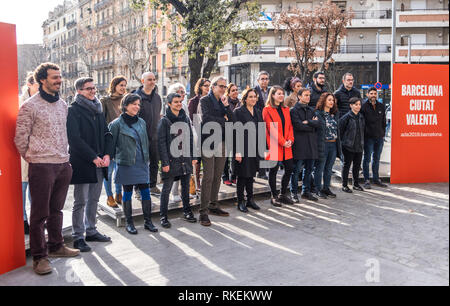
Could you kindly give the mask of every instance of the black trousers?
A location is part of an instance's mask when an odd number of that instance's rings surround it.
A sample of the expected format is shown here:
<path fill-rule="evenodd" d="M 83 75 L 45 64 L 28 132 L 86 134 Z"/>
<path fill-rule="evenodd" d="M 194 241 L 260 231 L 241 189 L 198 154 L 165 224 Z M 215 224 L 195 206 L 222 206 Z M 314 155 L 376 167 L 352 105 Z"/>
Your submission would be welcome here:
<path fill-rule="evenodd" d="M 167 217 L 168 212 L 169 196 L 173 185 L 176 178 L 172 177 L 163 180 L 163 187 L 160 200 L 160 217 Z M 189 194 L 190 181 L 191 175 L 187 175 L 180 177 L 181 187 L 182 185 L 182 190 L 181 194 L 183 206 L 183 211 L 185 215 L 191 213 Z"/>
<path fill-rule="evenodd" d="M 361 168 L 361 164 L 363 155 L 363 152 L 358 153 L 352 152 L 348 150 L 345 148 L 343 148 L 344 160 L 344 164 L 342 174 L 343 187 L 349 186 L 348 185 L 348 178 L 351 165 L 353 164 L 352 174 L 353 176 L 353 185 L 355 186 L 359 186 L 359 173 Z"/>
<path fill-rule="evenodd" d="M 150 188 L 152 188 L 156 187 L 157 183 L 158 174 L 159 168 L 159 154 L 158 149 L 157 142 L 152 141 L 150 145 L 149 151 L 150 159 L 149 171 L 150 175 Z"/>
<path fill-rule="evenodd" d="M 288 187 L 290 180 L 294 167 L 294 163 L 293 159 L 289 159 L 291 160 L 286 160 L 278 163 L 275 167 L 270 169 L 269 172 L 269 183 L 271 190 L 272 196 L 275 197 L 279 195 L 279 193 L 277 190 L 277 174 L 281 163 L 283 165 L 284 169 L 284 174 L 282 178 L 281 190 L 281 194 L 287 194 L 288 190 Z"/>
<path fill-rule="evenodd" d="M 237 180 L 237 194 L 238 202 L 244 201 L 245 200 L 244 193 L 244 189 L 246 190 L 247 194 L 247 200 L 249 200 L 253 199 L 253 188 L 254 178 L 252 177 L 249 178 L 245 177 L 238 177 Z"/>

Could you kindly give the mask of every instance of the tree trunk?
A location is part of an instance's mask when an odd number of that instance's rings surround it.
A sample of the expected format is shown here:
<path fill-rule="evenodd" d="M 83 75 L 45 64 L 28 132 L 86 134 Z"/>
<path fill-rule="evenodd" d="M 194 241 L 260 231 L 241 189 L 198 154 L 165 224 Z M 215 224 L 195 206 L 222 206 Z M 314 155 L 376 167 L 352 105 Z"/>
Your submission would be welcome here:
<path fill-rule="evenodd" d="M 203 77 L 206 78 L 210 78 L 210 76 L 215 65 L 217 61 L 217 58 L 208 58 L 208 60 L 203 70 Z"/>
<path fill-rule="evenodd" d="M 189 58 L 190 78 L 190 98 L 194 97 L 196 95 L 195 90 L 195 86 L 199 78 L 200 79 L 201 78 L 201 74 L 202 66 L 204 58 L 201 51 L 198 50 L 194 53 L 196 54 L 195 58 Z"/>

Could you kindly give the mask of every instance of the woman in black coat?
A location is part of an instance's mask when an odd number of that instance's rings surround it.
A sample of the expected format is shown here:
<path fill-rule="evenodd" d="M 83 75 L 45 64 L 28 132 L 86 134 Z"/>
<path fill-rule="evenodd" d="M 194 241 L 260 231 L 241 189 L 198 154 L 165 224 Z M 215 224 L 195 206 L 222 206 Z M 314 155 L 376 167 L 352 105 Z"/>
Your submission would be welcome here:
<path fill-rule="evenodd" d="M 237 185 L 238 209 L 243 212 L 248 212 L 247 206 L 257 210 L 261 208 L 253 201 L 253 188 L 254 178 L 259 169 L 258 146 L 257 142 L 258 138 L 258 123 L 263 122 L 262 114 L 260 110 L 255 107 L 258 97 L 255 89 L 249 89 L 244 92 L 242 98 L 242 106 L 236 109 L 235 109 L 233 117 L 235 123 L 242 123 L 244 126 L 249 123 L 252 129 L 251 131 L 244 129 L 237 129 L 245 131 L 239 135 L 235 129 L 235 162 L 235 173 L 237 177 Z M 247 195 L 247 201 L 244 200 L 244 188 L 246 189 Z M 254 151 L 251 152 L 250 147 L 254 145 Z"/>
<path fill-rule="evenodd" d="M 340 135 L 342 143 L 342 147 L 344 158 L 344 166 L 342 171 L 343 191 L 348 193 L 352 193 L 352 191 L 348 186 L 348 176 L 351 165 L 353 164 L 352 175 L 353 173 L 353 190 L 364 191 L 364 190 L 359 183 L 359 175 L 364 147 L 365 118 L 360 112 L 362 103 L 361 98 L 355 98 L 350 99 L 349 103 L 351 108 L 351 110 L 340 119 L 339 124 Z"/>
<path fill-rule="evenodd" d="M 295 162 L 295 167 L 291 179 L 291 192 L 293 195 L 294 202 L 298 202 L 298 182 L 301 169 L 304 167 L 303 176 L 302 198 L 309 200 L 317 201 L 317 198 L 313 197 L 311 193 L 311 178 L 314 162 L 318 158 L 317 139 L 316 131 L 319 126 L 319 122 L 314 113 L 314 109 L 308 106 L 310 99 L 310 90 L 303 88 L 299 92 L 300 102 L 295 105 L 291 110 L 291 118 L 294 131 L 294 139 L 295 139 L 292 151 Z"/>
<path fill-rule="evenodd" d="M 182 198 L 184 215 L 184 219 L 189 222 L 193 223 L 198 222 L 190 208 L 189 195 L 190 179 L 193 172 L 193 167 L 198 162 L 193 157 L 193 135 L 189 117 L 182 108 L 182 100 L 179 94 L 174 93 L 168 96 L 168 107 L 165 115 L 161 120 L 158 127 L 158 147 L 161 160 L 161 177 L 163 181 L 163 189 L 161 195 L 160 209 L 161 225 L 165 228 L 170 228 L 171 224 L 168 220 L 168 209 L 169 197 L 174 181 L 180 180 L 182 187 Z M 178 137 L 182 137 L 182 141 L 178 147 L 179 152 L 173 152 L 171 146 L 173 141 Z M 171 128 L 173 124 L 183 124 L 176 135 L 171 133 Z M 189 151 L 185 153 L 186 147 L 189 144 Z M 177 153 L 178 157 L 174 156 L 173 153 Z M 190 143 L 185 143 L 187 139 Z"/>

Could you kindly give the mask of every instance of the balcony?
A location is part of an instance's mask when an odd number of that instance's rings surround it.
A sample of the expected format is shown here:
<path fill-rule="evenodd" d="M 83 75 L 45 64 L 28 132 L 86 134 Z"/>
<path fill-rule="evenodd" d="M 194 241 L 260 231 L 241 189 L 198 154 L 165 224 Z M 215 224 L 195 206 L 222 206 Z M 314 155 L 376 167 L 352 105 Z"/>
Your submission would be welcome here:
<path fill-rule="evenodd" d="M 113 4 L 113 0 L 102 0 L 102 1 L 94 5 L 94 11 L 97 12 L 106 8 L 112 4 Z"/>
<path fill-rule="evenodd" d="M 180 74 L 180 69 L 177 67 L 168 67 L 170 68 L 166 68 L 166 75 L 169 77 L 178 77 Z"/>
<path fill-rule="evenodd" d="M 148 46 L 150 52 L 156 52 L 158 51 L 158 47 L 156 42 L 154 41 L 155 42 L 151 42 Z"/>
<path fill-rule="evenodd" d="M 97 22 L 96 25 L 97 28 L 101 28 L 111 25 L 113 22 L 113 18 L 109 17 L 107 18 L 106 18 Z"/>
<path fill-rule="evenodd" d="M 115 62 L 114 59 L 106 59 L 108 60 L 104 60 L 93 63 L 92 67 L 95 71 L 96 70 L 113 67 Z"/>
<path fill-rule="evenodd" d="M 66 24 L 66 28 L 69 30 L 74 29 L 72 28 L 76 27 L 77 23 L 76 21 L 71 21 Z"/>
<path fill-rule="evenodd" d="M 262 45 L 255 48 L 250 49 L 246 50 L 241 49 L 235 45 L 232 50 L 232 55 L 233 57 L 237 56 L 246 55 L 250 55 L 269 54 L 276 54 L 276 46 L 266 45 Z"/>
<path fill-rule="evenodd" d="M 139 28 L 134 28 L 126 30 L 120 32 L 117 34 L 119 38 L 123 38 L 127 36 L 131 36 L 135 35 L 140 32 L 138 29 Z"/>

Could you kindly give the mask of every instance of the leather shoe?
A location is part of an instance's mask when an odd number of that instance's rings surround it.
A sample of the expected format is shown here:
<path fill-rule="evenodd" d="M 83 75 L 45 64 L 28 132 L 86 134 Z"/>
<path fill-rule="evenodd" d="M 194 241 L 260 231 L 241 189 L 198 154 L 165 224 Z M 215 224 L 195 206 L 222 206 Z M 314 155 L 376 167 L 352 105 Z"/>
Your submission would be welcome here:
<path fill-rule="evenodd" d="M 169 222 L 167 217 L 162 217 L 161 220 L 161 225 L 162 227 L 167 229 L 171 228 L 171 223 Z"/>
<path fill-rule="evenodd" d="M 238 210 L 244 213 L 248 213 L 249 212 L 246 206 L 246 205 L 245 201 L 239 201 L 237 206 Z"/>
<path fill-rule="evenodd" d="M 138 232 L 133 223 L 128 223 L 126 226 L 126 230 L 129 234 L 133 235 L 137 235 L 138 233 Z"/>
<path fill-rule="evenodd" d="M 115 200 L 112 196 L 109 196 L 107 200 L 107 206 L 111 207 L 112 208 L 118 208 L 118 206 Z"/>
<path fill-rule="evenodd" d="M 282 204 L 279 202 L 278 197 L 272 197 L 271 200 L 271 204 L 275 207 L 282 207 Z"/>
<path fill-rule="evenodd" d="M 251 208 L 255 210 L 260 210 L 260 207 L 251 199 L 249 200 L 247 200 L 246 206 Z"/>
<path fill-rule="evenodd" d="M 223 217 L 228 217 L 229 215 L 229 213 L 219 208 L 211 208 L 213 209 L 209 209 L 210 214 L 211 214 Z"/>
<path fill-rule="evenodd" d="M 91 250 L 91 249 L 86 243 L 84 239 L 79 239 L 74 242 L 74 249 L 78 249 L 79 251 L 83 253 L 90 252 Z"/>
<path fill-rule="evenodd" d="M 154 233 L 158 232 L 158 230 L 153 224 L 151 221 L 146 221 L 144 224 L 144 229 Z"/>
<path fill-rule="evenodd" d="M 86 236 L 86 241 L 89 242 L 111 242 L 111 238 L 105 235 L 99 234 L 101 233 L 96 233 L 95 235 L 91 236 Z"/>
<path fill-rule="evenodd" d="M 209 216 L 206 214 L 201 214 L 200 217 L 200 224 L 203 226 L 207 227 L 211 226 L 211 221 L 209 220 Z"/>
<path fill-rule="evenodd" d="M 353 192 L 348 186 L 344 186 L 342 189 L 342 191 L 346 192 L 347 193 L 353 193 Z"/>

